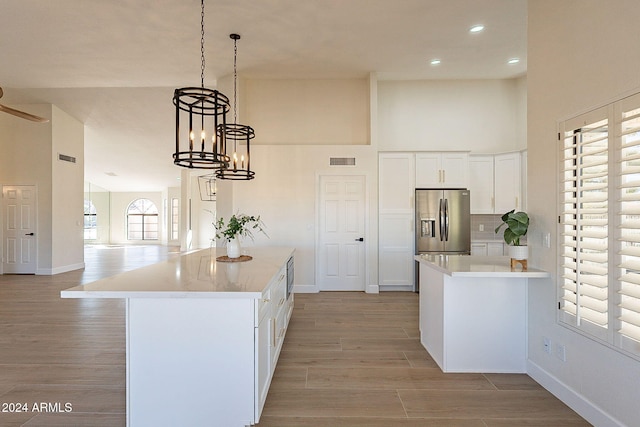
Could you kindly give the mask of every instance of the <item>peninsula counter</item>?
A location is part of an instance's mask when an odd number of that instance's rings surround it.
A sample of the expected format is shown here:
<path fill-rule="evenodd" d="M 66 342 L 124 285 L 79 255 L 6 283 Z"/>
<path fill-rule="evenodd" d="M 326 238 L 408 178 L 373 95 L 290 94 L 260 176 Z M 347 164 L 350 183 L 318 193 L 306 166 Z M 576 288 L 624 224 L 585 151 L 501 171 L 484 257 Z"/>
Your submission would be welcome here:
<path fill-rule="evenodd" d="M 548 277 L 550 273 L 532 268 L 525 271 L 511 269 L 509 257 L 466 256 L 462 255 L 416 255 L 415 260 L 419 262 L 420 298 L 420 341 L 444 372 L 515 373 L 526 373 L 527 345 L 527 289 L 529 280 Z"/>
<path fill-rule="evenodd" d="M 293 248 L 251 248 L 252 261 L 227 263 L 216 261 L 216 257 L 225 253 L 217 253 L 215 248 L 184 254 L 163 262 L 62 291 L 62 298 L 125 298 L 126 304 L 127 426 L 244 426 L 258 423 L 293 308 L 293 295 L 287 292 L 287 262 L 293 255 Z"/>

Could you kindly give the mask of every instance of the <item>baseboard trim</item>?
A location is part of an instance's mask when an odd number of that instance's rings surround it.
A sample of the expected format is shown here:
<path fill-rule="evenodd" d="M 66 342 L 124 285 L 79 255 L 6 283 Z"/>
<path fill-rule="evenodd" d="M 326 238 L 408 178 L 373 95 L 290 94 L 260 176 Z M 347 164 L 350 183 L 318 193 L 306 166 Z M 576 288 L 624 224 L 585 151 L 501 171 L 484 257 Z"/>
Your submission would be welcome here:
<path fill-rule="evenodd" d="M 294 293 L 318 293 L 319 291 L 315 285 L 294 285 L 294 290 L 293 288 Z"/>
<path fill-rule="evenodd" d="M 81 263 L 73 264 L 54 268 L 50 269 L 46 269 L 38 268 L 35 274 L 38 275 L 54 275 L 85 268 L 85 263 L 83 262 Z"/>
<path fill-rule="evenodd" d="M 366 293 L 377 294 L 380 292 L 380 287 L 377 285 L 373 285 L 371 284 L 366 286 L 366 290 L 365 291 Z"/>
<path fill-rule="evenodd" d="M 614 418 L 596 406 L 582 395 L 574 390 L 532 361 L 528 359 L 527 364 L 527 374 L 590 423 L 596 426 L 603 427 L 624 427 L 624 424 Z"/>

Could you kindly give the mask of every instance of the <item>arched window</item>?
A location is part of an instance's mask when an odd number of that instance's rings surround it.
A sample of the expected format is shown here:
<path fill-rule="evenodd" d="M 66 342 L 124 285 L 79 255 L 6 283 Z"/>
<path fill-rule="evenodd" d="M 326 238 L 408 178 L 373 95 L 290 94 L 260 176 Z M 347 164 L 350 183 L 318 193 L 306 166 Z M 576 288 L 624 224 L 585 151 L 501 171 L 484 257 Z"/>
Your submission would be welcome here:
<path fill-rule="evenodd" d="M 84 240 L 97 240 L 97 212 L 95 207 L 93 203 L 89 200 L 84 200 Z"/>
<path fill-rule="evenodd" d="M 148 199 L 136 199 L 127 207 L 127 238 L 130 240 L 158 240 L 158 210 L 154 203 Z"/>

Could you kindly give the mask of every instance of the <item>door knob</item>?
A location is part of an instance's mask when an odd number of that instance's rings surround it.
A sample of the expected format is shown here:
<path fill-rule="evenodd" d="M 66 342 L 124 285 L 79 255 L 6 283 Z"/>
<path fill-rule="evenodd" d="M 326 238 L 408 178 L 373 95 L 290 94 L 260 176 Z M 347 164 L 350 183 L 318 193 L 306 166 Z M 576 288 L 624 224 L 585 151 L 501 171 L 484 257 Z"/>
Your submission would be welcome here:
<path fill-rule="evenodd" d="M 29 236 L 34 236 L 34 234 L 32 231 L 31 233 L 27 233 L 24 235 Z"/>
<path fill-rule="evenodd" d="M 356 238 L 355 241 L 359 241 L 362 242 L 364 241 L 364 238 L 362 237 L 358 238 Z"/>

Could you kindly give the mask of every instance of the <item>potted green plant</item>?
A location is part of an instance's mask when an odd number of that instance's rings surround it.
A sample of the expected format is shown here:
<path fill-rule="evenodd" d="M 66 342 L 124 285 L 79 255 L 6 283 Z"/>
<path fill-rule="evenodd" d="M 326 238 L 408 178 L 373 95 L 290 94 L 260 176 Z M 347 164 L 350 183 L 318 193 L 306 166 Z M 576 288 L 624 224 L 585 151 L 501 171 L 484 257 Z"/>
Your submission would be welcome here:
<path fill-rule="evenodd" d="M 250 237 L 253 241 L 253 231 L 261 232 L 267 236 L 264 230 L 264 225 L 259 216 L 251 216 L 243 214 L 233 214 L 226 223 L 222 217 L 213 223 L 216 230 L 216 239 L 225 239 L 227 250 L 227 256 L 230 258 L 238 258 L 240 255 L 240 237 Z"/>
<path fill-rule="evenodd" d="M 509 254 L 513 260 L 526 260 L 528 257 L 528 248 L 526 244 L 522 245 L 520 239 L 527 234 L 529 223 L 529 217 L 527 213 L 521 211 L 516 213 L 514 209 L 502 215 L 501 219 L 503 222 L 495 229 L 495 233 L 498 233 L 503 226 L 506 226 L 503 236 L 505 241 L 509 246 Z"/>

